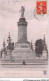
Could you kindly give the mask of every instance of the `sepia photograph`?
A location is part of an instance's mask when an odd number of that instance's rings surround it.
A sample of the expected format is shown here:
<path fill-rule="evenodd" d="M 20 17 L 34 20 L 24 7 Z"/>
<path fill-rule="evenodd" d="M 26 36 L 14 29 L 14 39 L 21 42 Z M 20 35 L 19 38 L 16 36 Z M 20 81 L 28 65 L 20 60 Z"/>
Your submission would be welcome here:
<path fill-rule="evenodd" d="M 0 78 L 48 78 L 48 16 L 47 12 L 48 14 L 47 7 L 47 0 L 0 0 Z"/>

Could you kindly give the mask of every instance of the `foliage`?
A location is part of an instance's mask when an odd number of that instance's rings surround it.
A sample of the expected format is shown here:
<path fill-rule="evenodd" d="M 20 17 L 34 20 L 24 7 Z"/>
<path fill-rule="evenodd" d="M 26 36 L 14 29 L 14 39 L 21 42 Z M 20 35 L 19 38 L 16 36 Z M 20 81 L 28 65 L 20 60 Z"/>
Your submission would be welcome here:
<path fill-rule="evenodd" d="M 42 52 L 44 48 L 43 41 L 44 40 L 40 39 L 36 41 L 35 44 L 35 48 L 36 56 L 40 57 L 38 56 L 42 55 Z"/>

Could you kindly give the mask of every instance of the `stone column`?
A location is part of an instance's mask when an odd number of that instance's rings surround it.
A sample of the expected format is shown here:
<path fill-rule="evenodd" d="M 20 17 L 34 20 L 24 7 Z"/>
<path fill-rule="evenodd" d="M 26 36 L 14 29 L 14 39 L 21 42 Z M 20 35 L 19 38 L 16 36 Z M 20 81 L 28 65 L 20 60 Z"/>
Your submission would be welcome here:
<path fill-rule="evenodd" d="M 20 42 L 24 41 L 27 41 L 27 23 L 25 19 L 26 18 L 20 18 L 18 24 L 18 41 L 22 41 Z"/>

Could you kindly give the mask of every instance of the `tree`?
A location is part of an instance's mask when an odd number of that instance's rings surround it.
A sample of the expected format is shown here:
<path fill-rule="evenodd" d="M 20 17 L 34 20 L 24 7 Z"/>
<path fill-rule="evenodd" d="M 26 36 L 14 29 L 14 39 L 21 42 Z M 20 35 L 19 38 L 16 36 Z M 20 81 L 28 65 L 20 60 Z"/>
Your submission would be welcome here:
<path fill-rule="evenodd" d="M 44 48 L 43 44 L 43 40 L 41 39 L 40 39 L 36 41 L 35 44 L 35 48 L 36 56 L 40 57 L 42 54 L 42 52 Z"/>

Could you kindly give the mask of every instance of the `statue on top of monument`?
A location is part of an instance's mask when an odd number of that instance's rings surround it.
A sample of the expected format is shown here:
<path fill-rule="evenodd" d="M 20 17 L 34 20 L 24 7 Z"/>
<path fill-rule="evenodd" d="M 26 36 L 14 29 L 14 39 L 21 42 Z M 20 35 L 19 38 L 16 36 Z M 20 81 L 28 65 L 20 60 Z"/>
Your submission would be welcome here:
<path fill-rule="evenodd" d="M 21 18 L 24 18 L 24 13 L 25 9 L 24 6 L 22 6 L 20 11 L 21 13 Z"/>

